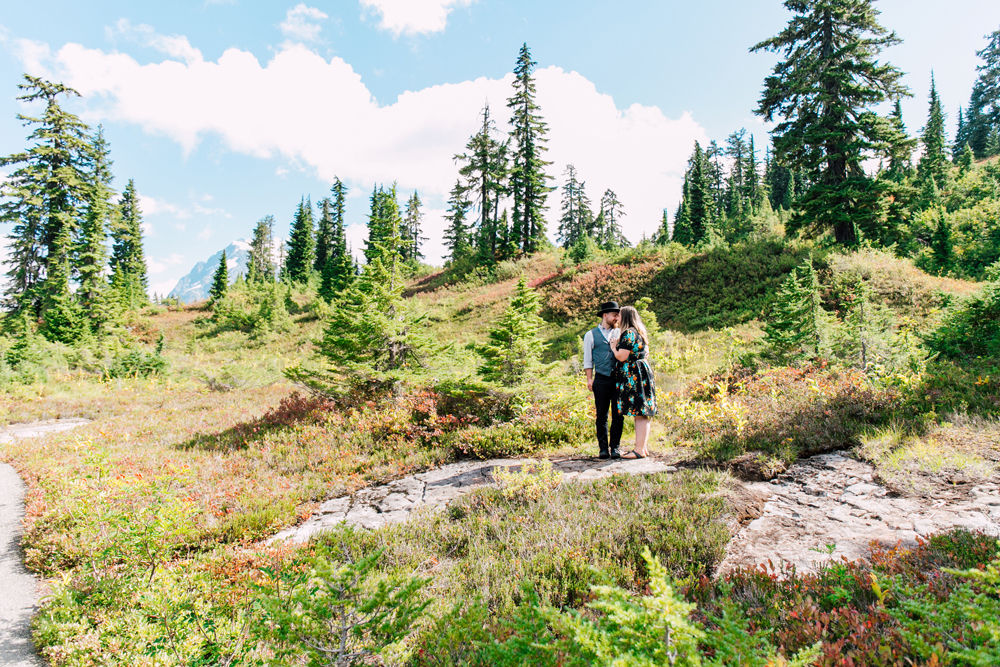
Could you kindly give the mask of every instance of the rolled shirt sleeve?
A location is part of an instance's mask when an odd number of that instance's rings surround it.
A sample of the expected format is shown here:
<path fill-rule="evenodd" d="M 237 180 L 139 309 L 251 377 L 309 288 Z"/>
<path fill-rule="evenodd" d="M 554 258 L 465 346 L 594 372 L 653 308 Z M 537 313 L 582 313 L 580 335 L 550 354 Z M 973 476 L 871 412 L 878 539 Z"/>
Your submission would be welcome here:
<path fill-rule="evenodd" d="M 585 334 L 583 341 L 583 352 L 584 356 L 583 367 L 585 369 L 593 369 L 593 350 L 594 346 L 593 333 L 592 329 Z"/>

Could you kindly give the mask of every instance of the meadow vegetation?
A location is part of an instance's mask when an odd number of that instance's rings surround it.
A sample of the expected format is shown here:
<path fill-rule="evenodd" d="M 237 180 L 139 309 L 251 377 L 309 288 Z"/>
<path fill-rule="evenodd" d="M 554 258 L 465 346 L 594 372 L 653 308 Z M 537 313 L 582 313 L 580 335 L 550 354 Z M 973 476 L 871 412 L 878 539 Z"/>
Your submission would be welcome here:
<path fill-rule="evenodd" d="M 736 478 L 771 480 L 801 456 L 850 448 L 900 493 L 925 492 L 927 485 L 995 479 L 1000 452 L 1000 267 L 997 248 L 1000 128 L 985 142 L 983 107 L 960 155 L 947 159 L 940 103 L 933 88 L 919 165 L 899 111 L 898 70 L 873 58 L 895 41 L 866 10 L 841 13 L 844 34 L 870 36 L 849 71 L 867 72 L 862 99 L 842 99 L 844 114 L 809 125 L 800 116 L 779 124 L 763 172 L 745 132 L 733 133 L 725 148 L 695 145 L 676 216 L 633 248 L 622 232 L 623 205 L 608 188 L 595 215 L 573 167 L 568 169 L 556 249 L 545 230 L 545 134 L 526 44 L 515 66 L 510 135 L 499 133 L 487 110 L 459 162 L 459 179 L 449 201 L 446 267 L 436 270 L 421 263 L 421 201 L 415 192 L 401 208 L 395 185 L 373 189 L 362 268 L 347 249 L 344 225 L 346 186 L 337 179 L 314 220 L 311 198 L 298 203 L 283 265 L 273 265 L 273 217 L 261 218 L 254 230 L 247 275 L 230 284 L 224 258 L 207 302 L 187 306 L 146 296 L 140 213 L 134 182 L 114 205 L 106 143 L 56 102 L 72 90 L 28 76 L 24 101 L 46 101 L 46 116 L 32 120 L 34 148 L 3 160 L 18 169 L 1 186 L 0 216 L 14 223 L 14 251 L 0 336 L 0 421 L 85 417 L 95 421 L 74 431 L 0 445 L 0 458 L 13 464 L 28 483 L 24 549 L 28 566 L 47 580 L 50 592 L 35 620 L 35 642 L 51 665 L 758 665 L 995 665 L 1000 658 L 1000 561 L 995 538 L 958 531 L 907 549 L 874 548 L 868 561 L 834 563 L 812 576 L 773 566 L 715 575 L 737 515 Z M 649 330 L 660 412 L 653 426 L 652 450 L 686 468 L 677 473 L 560 484 L 548 458 L 594 454 L 592 405 L 582 370 L 582 334 L 594 325 L 599 302 L 635 303 Z M 476 490 L 448 507 L 375 532 L 338 527 L 299 547 L 265 539 L 310 516 L 320 502 L 462 458 L 531 458 L 527 471 L 498 473 L 498 487 Z M 758 113 L 769 121 L 802 99 L 785 99 L 787 89 L 830 92 L 822 78 L 846 64 L 818 64 L 796 45 L 821 30 L 815 3 L 788 3 L 801 20 L 754 50 L 785 50 L 791 60 L 768 79 Z M 876 123 L 870 105 L 891 99 L 897 111 Z M 984 59 L 995 74 L 1000 52 L 999 31 Z M 836 161 L 823 156 L 843 135 L 852 138 Z M 874 153 L 889 161 L 876 175 L 862 169 Z M 52 164 L 53 145 L 68 152 Z"/>

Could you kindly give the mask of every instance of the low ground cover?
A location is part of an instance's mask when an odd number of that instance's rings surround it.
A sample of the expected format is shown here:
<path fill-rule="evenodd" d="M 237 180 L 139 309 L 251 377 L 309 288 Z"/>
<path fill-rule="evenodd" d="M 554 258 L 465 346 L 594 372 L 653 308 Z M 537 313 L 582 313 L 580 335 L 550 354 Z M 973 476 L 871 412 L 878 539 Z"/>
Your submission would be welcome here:
<path fill-rule="evenodd" d="M 633 271 L 636 280 L 667 275 L 680 287 L 683 271 L 741 271 L 762 252 L 759 285 L 716 310 L 713 322 L 748 322 L 716 331 L 691 318 L 705 295 L 696 289 L 660 292 L 641 306 L 653 333 L 660 406 L 652 441 L 654 452 L 724 464 L 751 477 L 770 478 L 799 456 L 855 446 L 892 485 L 917 491 L 927 475 L 995 479 L 1000 381 L 989 335 L 962 342 L 994 304 L 968 283 L 928 277 L 877 252 L 817 259 L 827 311 L 847 321 L 856 278 L 872 283 L 873 303 L 940 335 L 939 354 L 911 370 L 861 369 L 846 357 L 804 359 L 783 367 L 757 356 L 763 333 L 754 315 L 805 250 L 759 246 L 745 259 L 667 250 L 624 252 L 615 267 L 573 266 L 548 252 L 463 279 L 432 276 L 412 284 L 410 305 L 440 342 L 451 343 L 432 367 L 413 374 L 393 392 L 377 396 L 355 391 L 332 398 L 299 393 L 281 375 L 286 366 L 318 364 L 312 351 L 326 312 L 310 290 L 284 294 L 282 330 L 256 326 L 251 305 L 225 326 L 198 308 L 155 309 L 140 319 L 146 354 L 161 357 L 165 365 L 148 377 L 62 362 L 37 378 L 6 384 L 0 396 L 0 417 L 10 422 L 62 416 L 90 416 L 98 423 L 41 440 L 3 445 L 3 457 L 16 465 L 30 484 L 25 548 L 31 568 L 58 582 L 36 631 L 53 664 L 282 664 L 287 646 L 264 616 L 276 582 L 343 565 L 346 557 L 370 560 L 370 587 L 429 577 L 412 599 L 434 602 L 383 658 L 392 664 L 518 664 L 519 649 L 547 636 L 554 646 L 573 647 L 579 624 L 558 622 L 559 615 L 582 608 L 584 620 L 602 617 L 589 603 L 625 604 L 618 593 L 597 594 L 591 586 L 606 583 L 630 599 L 646 591 L 657 569 L 642 554 L 646 545 L 680 591 L 711 574 L 727 539 L 725 475 L 704 472 L 530 490 L 521 496 L 509 489 L 477 492 L 442 513 L 369 534 L 332 533 L 304 550 L 258 547 L 258 541 L 308 516 L 320 501 L 456 459 L 592 453 L 592 412 L 579 359 L 579 337 L 593 324 L 591 296 L 577 298 L 566 318 L 543 323 L 541 361 L 525 384 L 506 389 L 474 378 L 485 328 L 502 312 L 521 273 L 558 305 L 602 271 Z M 821 635 L 778 636 L 777 619 L 748 631 L 755 610 L 727 611 L 708 593 L 690 620 L 707 632 L 697 649 L 709 664 L 762 664 L 779 653 L 788 658 L 820 641 L 828 659 L 857 628 L 838 616 Z M 745 648 L 746 662 L 723 653 L 719 638 Z M 561 655 L 541 651 L 538 664 L 587 653 L 580 646 Z M 654 312 L 677 327 L 683 314 L 686 333 L 656 326 Z M 900 633 L 899 651 L 926 652 Z M 483 641 L 466 640 L 446 628 L 454 626 Z M 792 583 L 783 595 L 815 585 Z M 542 633 L 527 642 L 526 627 Z M 649 274 L 650 260 L 664 264 Z"/>

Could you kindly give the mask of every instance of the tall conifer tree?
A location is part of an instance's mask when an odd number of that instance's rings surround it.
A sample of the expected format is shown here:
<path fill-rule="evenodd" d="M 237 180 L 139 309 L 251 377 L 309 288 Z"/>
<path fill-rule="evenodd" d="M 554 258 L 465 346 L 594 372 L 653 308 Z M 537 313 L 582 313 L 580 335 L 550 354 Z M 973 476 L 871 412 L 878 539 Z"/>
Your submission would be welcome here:
<path fill-rule="evenodd" d="M 622 218 L 626 215 L 622 204 L 613 190 L 607 189 L 601 198 L 600 215 L 603 223 L 601 228 L 599 241 L 606 249 L 625 248 L 631 246 L 628 240 L 624 235 L 621 224 Z"/>
<path fill-rule="evenodd" d="M 454 159 L 462 165 L 458 171 L 464 179 L 464 187 L 473 209 L 478 210 L 479 216 L 476 226 L 475 243 L 481 260 L 491 262 L 498 258 L 498 248 L 502 234 L 498 227 L 500 199 L 507 195 L 510 172 L 509 159 L 509 140 L 502 141 L 496 137 L 499 133 L 490 115 L 490 109 L 487 103 L 481 113 L 482 123 L 478 132 L 469 139 L 465 153 L 455 155 Z"/>
<path fill-rule="evenodd" d="M 25 74 L 25 82 L 18 86 L 23 93 L 16 99 L 29 103 L 40 101 L 46 105 L 40 117 L 18 114 L 17 118 L 33 128 L 27 139 L 35 145 L 27 150 L 0 159 L 0 166 L 12 166 L 16 169 L 0 186 L 0 219 L 14 224 L 9 244 L 7 302 L 15 311 L 28 306 L 34 315 L 45 317 L 45 310 L 67 308 L 71 300 L 69 288 L 75 241 L 80 224 L 80 214 L 87 200 L 90 180 L 87 171 L 91 150 L 88 128 L 77 116 L 61 108 L 58 98 L 80 96 L 71 88 Z M 61 335 L 52 330 L 45 333 L 50 337 Z M 54 312 L 53 317 L 64 318 Z"/>
<path fill-rule="evenodd" d="M 593 214 L 591 208 L 591 203 L 585 192 L 585 183 L 579 180 L 577 172 L 573 164 L 568 164 L 564 173 L 566 180 L 563 186 L 562 211 L 558 231 L 559 238 L 565 248 L 569 248 L 585 235 L 593 235 Z"/>
<path fill-rule="evenodd" d="M 220 261 L 213 276 L 213 281 L 209 291 L 209 303 L 214 304 L 224 297 L 228 289 L 229 283 L 228 261 L 225 248 L 221 256 Z"/>
<path fill-rule="evenodd" d="M 513 229 L 522 251 L 529 253 L 536 251 L 545 241 L 546 225 L 543 215 L 546 208 L 546 197 L 552 189 L 547 183 L 551 178 L 544 171 L 551 163 L 544 160 L 547 127 L 538 112 L 539 108 L 535 101 L 536 87 L 532 72 L 536 63 L 531 58 L 529 48 L 524 44 L 521 49 L 514 72 L 514 93 L 507 101 L 507 106 L 512 110 L 511 127 L 511 136 L 513 144 L 513 163 L 510 181 L 513 204 Z"/>
<path fill-rule="evenodd" d="M 148 286 L 147 267 L 144 255 L 142 235 L 142 216 L 134 180 L 130 179 L 118 203 L 118 214 L 112 229 L 111 284 L 121 305 L 128 309 L 137 309 L 149 303 L 146 293 Z"/>
<path fill-rule="evenodd" d="M 273 216 L 268 215 L 257 222 L 255 227 L 250 249 L 247 270 L 247 281 L 251 283 L 268 283 L 273 282 L 275 275 L 275 266 L 272 258 L 273 252 L 273 232 L 274 220 Z"/>
<path fill-rule="evenodd" d="M 929 99 L 929 107 L 927 124 L 923 130 L 921 140 L 923 147 L 923 153 L 917 167 L 918 178 L 921 183 L 928 179 L 932 179 L 939 190 L 947 185 L 949 167 L 947 157 L 947 148 L 945 134 L 945 118 L 937 92 L 934 77 L 932 72 Z"/>
<path fill-rule="evenodd" d="M 417 192 L 415 191 L 407 201 L 403 223 L 403 237 L 407 244 L 404 249 L 403 256 L 406 261 L 417 262 L 425 257 L 420 251 L 423 242 L 427 240 L 423 235 L 422 226 L 423 213 L 421 209 L 422 203 Z"/>
<path fill-rule="evenodd" d="M 860 218 L 869 218 L 868 227 L 876 224 L 881 214 L 880 193 L 861 165 L 871 152 L 884 153 L 890 134 L 886 123 L 878 119 L 871 108 L 887 99 L 896 99 L 909 93 L 900 82 L 902 71 L 877 59 L 882 50 L 902 41 L 877 22 L 878 13 L 870 0 L 786 0 L 783 5 L 794 15 L 781 33 L 754 46 L 751 50 L 781 52 L 783 57 L 766 80 L 756 113 L 769 122 L 779 120 L 772 133 L 776 158 L 784 165 L 804 173 L 811 185 L 807 192 L 796 200 L 796 216 L 789 222 L 788 231 L 818 234 L 832 229 L 838 243 L 853 243 L 858 239 L 857 224 Z"/>
<path fill-rule="evenodd" d="M 466 256 L 470 250 L 470 244 L 468 224 L 465 217 L 471 205 L 466 198 L 466 190 L 460 181 L 457 181 L 451 192 L 445 217 L 448 222 L 448 226 L 444 233 L 445 244 L 449 251 L 449 261 L 454 262 Z"/>
<path fill-rule="evenodd" d="M 316 229 L 316 236 L 313 267 L 316 272 L 321 272 L 329 259 L 335 254 L 334 245 L 334 219 L 333 204 L 329 197 L 320 200 L 318 204 L 318 217 Z"/>
<path fill-rule="evenodd" d="M 114 206 L 111 200 L 113 193 L 111 186 L 113 178 L 111 168 L 110 151 L 100 126 L 91 143 L 90 181 L 85 210 L 78 237 L 74 261 L 79 285 L 77 296 L 94 330 L 99 329 L 110 316 L 106 299 L 106 282 L 104 274 L 108 261 L 107 242 Z"/>
<path fill-rule="evenodd" d="M 708 238 L 712 221 L 709 203 L 709 190 L 710 186 L 706 175 L 704 154 L 700 145 L 696 140 L 694 152 L 691 159 L 685 207 L 687 222 L 691 231 L 691 245 L 695 245 Z"/>
<path fill-rule="evenodd" d="M 287 257 L 283 269 L 282 275 L 293 282 L 302 283 L 308 282 L 314 262 L 315 254 L 314 221 L 310 197 L 303 197 L 297 207 L 289 237 Z"/>

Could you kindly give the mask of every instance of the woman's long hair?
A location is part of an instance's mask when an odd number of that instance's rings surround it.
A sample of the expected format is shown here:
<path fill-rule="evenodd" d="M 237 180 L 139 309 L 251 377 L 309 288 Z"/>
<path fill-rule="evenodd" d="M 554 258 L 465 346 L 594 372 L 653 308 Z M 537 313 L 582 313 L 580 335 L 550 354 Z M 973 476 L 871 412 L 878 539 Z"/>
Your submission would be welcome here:
<path fill-rule="evenodd" d="M 633 306 L 626 306 L 620 309 L 620 315 L 619 328 L 623 334 L 630 329 L 635 330 L 642 339 L 646 348 L 649 346 L 649 336 L 638 311 Z"/>

